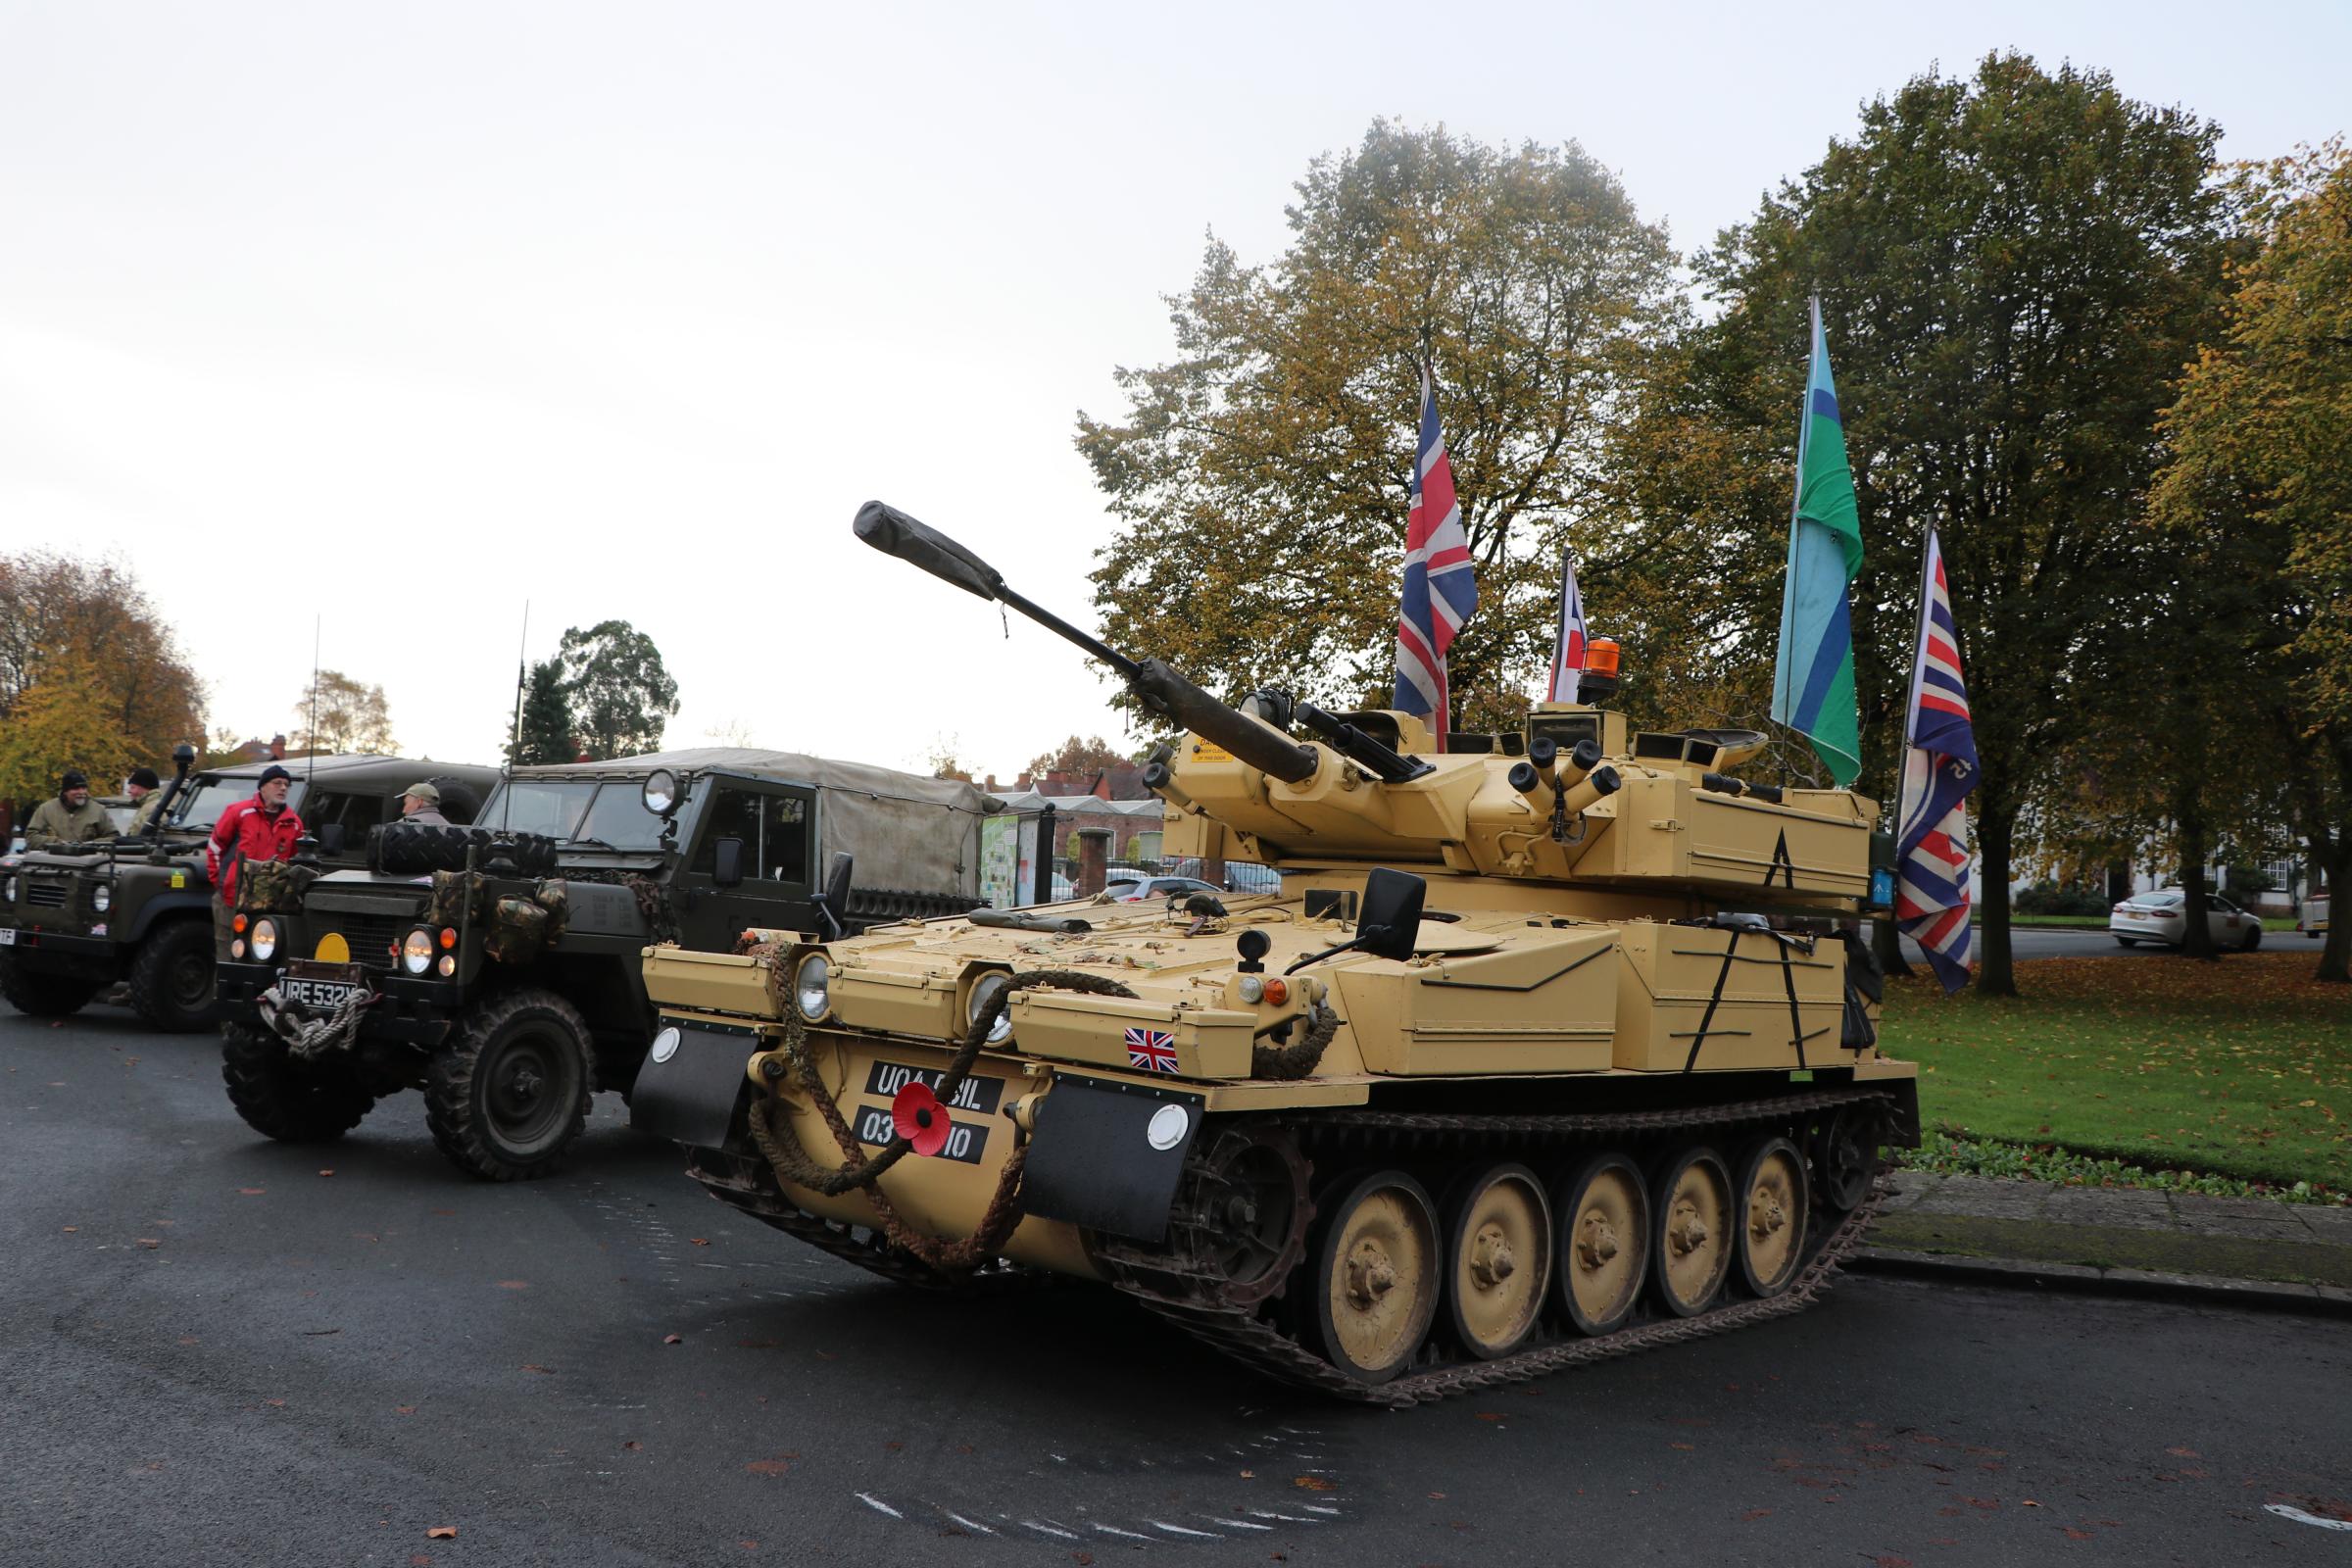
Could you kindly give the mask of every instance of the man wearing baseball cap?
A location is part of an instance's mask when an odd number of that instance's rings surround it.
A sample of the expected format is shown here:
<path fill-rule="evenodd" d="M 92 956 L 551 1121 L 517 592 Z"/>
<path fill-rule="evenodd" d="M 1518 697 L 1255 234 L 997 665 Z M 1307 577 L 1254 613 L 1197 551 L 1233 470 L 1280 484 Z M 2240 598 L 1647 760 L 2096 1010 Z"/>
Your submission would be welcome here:
<path fill-rule="evenodd" d="M 272 764 L 263 771 L 254 798 L 230 805 L 222 811 L 207 843 L 207 868 L 215 886 L 214 922 L 217 958 L 229 958 L 238 867 L 244 862 L 289 859 L 303 831 L 301 819 L 286 804 L 293 776 L 283 765 Z"/>
<path fill-rule="evenodd" d="M 423 825 L 452 825 L 440 810 L 441 797 L 437 787 L 429 782 L 419 782 L 408 787 L 401 799 L 403 820 Z"/>
<path fill-rule="evenodd" d="M 113 825 L 102 805 L 92 798 L 84 773 L 70 768 L 61 775 L 59 796 L 42 802 L 30 817 L 25 828 L 26 848 L 33 849 L 114 836 Z"/>

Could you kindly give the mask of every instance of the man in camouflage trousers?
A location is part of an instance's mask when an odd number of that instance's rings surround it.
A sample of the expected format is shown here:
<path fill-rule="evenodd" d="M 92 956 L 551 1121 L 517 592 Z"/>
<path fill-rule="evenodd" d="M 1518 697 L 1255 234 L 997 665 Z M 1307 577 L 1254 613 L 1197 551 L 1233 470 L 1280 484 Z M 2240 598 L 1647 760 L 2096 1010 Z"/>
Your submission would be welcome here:
<path fill-rule="evenodd" d="M 114 826 L 103 806 L 91 796 L 84 773 L 70 769 L 62 775 L 58 797 L 42 802 L 30 818 L 24 831 L 28 850 L 114 836 Z"/>

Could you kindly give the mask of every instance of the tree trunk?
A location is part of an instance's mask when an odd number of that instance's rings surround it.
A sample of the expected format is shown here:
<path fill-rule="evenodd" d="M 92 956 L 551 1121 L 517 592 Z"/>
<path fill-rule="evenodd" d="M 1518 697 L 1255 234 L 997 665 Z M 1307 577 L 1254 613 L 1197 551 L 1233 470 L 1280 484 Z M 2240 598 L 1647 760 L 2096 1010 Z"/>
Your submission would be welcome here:
<path fill-rule="evenodd" d="M 1982 966 L 1976 982 L 1984 995 L 2009 997 L 2018 995 L 2012 962 L 2010 936 L 2010 881 L 2015 810 L 2005 800 L 1992 800 L 1993 791 L 1986 788 L 1978 822 L 1980 879 L 1984 900 L 1981 924 L 1978 931 Z"/>
<path fill-rule="evenodd" d="M 2208 919 L 2208 894 L 2206 870 L 2208 840 L 2201 815 L 2192 808 L 2182 813 L 2179 822 L 2182 887 L 2184 892 L 2181 951 L 2184 956 L 2217 960 L 2220 955 L 2214 944 Z"/>
<path fill-rule="evenodd" d="M 2329 899 L 2329 925 L 2324 941 L 2320 964 L 2316 978 L 2324 982 L 2352 983 L 2352 921 L 2336 906 L 2344 902 L 2344 891 L 2352 882 L 2352 832 L 2340 826 L 2334 834 L 2333 854 L 2328 858 L 2326 869 L 2328 894 Z"/>

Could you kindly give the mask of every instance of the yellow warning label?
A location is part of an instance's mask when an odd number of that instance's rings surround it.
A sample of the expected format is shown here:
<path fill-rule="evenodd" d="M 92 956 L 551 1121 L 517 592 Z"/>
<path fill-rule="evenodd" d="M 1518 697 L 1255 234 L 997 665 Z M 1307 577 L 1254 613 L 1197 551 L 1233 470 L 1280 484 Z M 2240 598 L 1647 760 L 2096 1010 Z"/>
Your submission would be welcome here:
<path fill-rule="evenodd" d="M 1192 743 L 1192 757 L 1200 761 L 1234 761 L 1232 754 L 1214 743 L 1194 735 Z"/>
<path fill-rule="evenodd" d="M 175 870 L 172 873 L 170 886 L 174 889 L 184 888 L 186 884 L 186 874 L 184 870 Z"/>

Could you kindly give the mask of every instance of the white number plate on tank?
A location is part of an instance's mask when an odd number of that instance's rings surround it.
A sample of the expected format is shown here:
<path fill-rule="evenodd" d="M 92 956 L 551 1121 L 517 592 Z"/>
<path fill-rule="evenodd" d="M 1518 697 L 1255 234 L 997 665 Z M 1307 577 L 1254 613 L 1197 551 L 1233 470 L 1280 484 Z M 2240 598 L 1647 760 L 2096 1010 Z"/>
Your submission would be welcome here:
<path fill-rule="evenodd" d="M 952 1120 L 948 1141 L 935 1157 L 951 1158 L 968 1164 L 979 1164 L 985 1151 L 988 1135 L 988 1128 Z M 887 1107 L 866 1106 L 859 1109 L 856 1126 L 857 1135 L 861 1143 L 874 1146 L 888 1145 L 896 1135 L 891 1110 Z"/>

